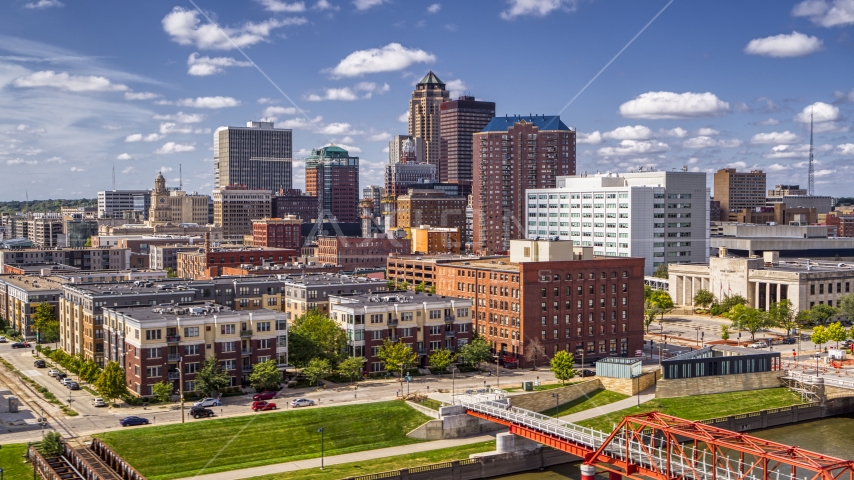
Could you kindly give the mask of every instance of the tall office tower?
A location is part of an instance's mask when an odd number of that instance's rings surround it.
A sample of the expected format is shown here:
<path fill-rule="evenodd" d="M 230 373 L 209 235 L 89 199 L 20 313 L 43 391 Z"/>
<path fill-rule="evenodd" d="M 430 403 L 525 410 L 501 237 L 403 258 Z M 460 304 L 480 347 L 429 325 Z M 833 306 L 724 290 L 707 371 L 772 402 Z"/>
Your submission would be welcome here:
<path fill-rule="evenodd" d="M 470 185 L 472 180 L 472 135 L 482 130 L 491 120 L 495 115 L 495 102 L 476 101 L 474 96 L 461 96 L 456 100 L 445 102 L 440 105 L 440 128 L 439 181 Z"/>
<path fill-rule="evenodd" d="M 253 233 L 252 220 L 268 218 L 271 210 L 271 192 L 267 190 L 250 189 L 242 185 L 232 185 L 216 188 L 213 193 L 214 209 L 214 223 L 223 229 L 223 238 L 226 242 L 243 243 L 244 237 Z"/>
<path fill-rule="evenodd" d="M 714 175 L 714 199 L 720 202 L 721 216 L 723 221 L 729 221 L 729 213 L 736 213 L 745 208 L 752 208 L 764 206 L 766 202 L 766 174 L 760 170 L 754 170 L 750 172 L 737 172 L 734 168 L 719 169 Z"/>
<path fill-rule="evenodd" d="M 215 188 L 230 185 L 244 185 L 251 189 L 277 191 L 281 189 L 288 190 L 292 188 L 292 131 L 288 129 L 277 129 L 272 122 L 253 122 L 247 122 L 247 127 L 219 127 L 214 133 L 214 146 Z"/>
<path fill-rule="evenodd" d="M 393 139 L 389 142 L 389 164 L 395 164 L 400 162 L 404 146 L 407 141 L 411 141 L 415 148 L 416 163 L 426 163 L 426 150 L 424 139 L 419 137 L 412 137 L 408 135 L 395 135 Z"/>
<path fill-rule="evenodd" d="M 422 181 L 430 181 L 435 182 L 437 174 L 437 165 L 419 162 L 415 145 L 411 140 L 407 139 L 402 147 L 398 163 L 392 163 L 385 166 L 385 177 L 384 179 L 386 195 L 395 197 L 406 194 L 407 189 L 411 186 Z"/>
<path fill-rule="evenodd" d="M 147 220 L 150 206 L 150 190 L 111 190 L 111 191 L 98 191 L 98 218 L 123 218 L 124 212 L 129 211 L 139 212 L 140 215 Z"/>
<path fill-rule="evenodd" d="M 440 105 L 449 99 L 449 92 L 445 91 L 445 86 L 431 70 L 417 85 L 410 101 L 409 126 L 409 136 L 423 138 L 426 146 L 426 162 L 430 164 L 438 164 L 439 160 L 440 120 Z"/>
<path fill-rule="evenodd" d="M 358 207 L 360 198 L 359 181 L 359 157 L 350 157 L 348 151 L 334 145 L 330 145 L 319 149 L 313 149 L 311 155 L 307 157 L 305 166 L 306 192 L 317 197 L 319 206 L 322 210 L 322 219 L 333 220 L 340 222 L 360 222 Z"/>
<path fill-rule="evenodd" d="M 384 194 L 384 189 L 380 186 L 371 185 L 363 189 L 362 199 L 371 199 L 373 203 L 373 217 L 377 218 L 382 216 L 381 200 Z"/>
<path fill-rule="evenodd" d="M 473 224 L 472 249 L 479 253 L 508 252 L 510 240 L 523 238 L 526 230 L 525 190 L 535 188 L 555 188 L 557 176 L 574 175 L 576 170 L 576 132 L 565 125 L 558 116 L 516 116 L 512 117 L 495 117 L 481 132 L 473 134 L 474 162 L 472 193 Z"/>

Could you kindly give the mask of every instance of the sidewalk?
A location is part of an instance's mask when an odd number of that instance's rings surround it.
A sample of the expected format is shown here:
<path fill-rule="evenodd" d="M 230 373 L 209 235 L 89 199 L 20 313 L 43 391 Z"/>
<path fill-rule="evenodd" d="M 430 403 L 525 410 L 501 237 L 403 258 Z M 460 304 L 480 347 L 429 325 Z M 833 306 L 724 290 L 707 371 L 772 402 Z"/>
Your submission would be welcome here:
<path fill-rule="evenodd" d="M 323 465 L 333 465 L 415 453 L 493 440 L 495 439 L 495 435 L 485 435 L 481 436 L 458 439 L 432 441 L 402 446 L 379 449 L 325 457 Z M 314 458 L 289 462 L 229 471 L 204 475 L 198 475 L 179 480 L 234 480 L 287 472 L 310 468 L 319 468 L 321 463 L 320 458 Z"/>
<path fill-rule="evenodd" d="M 632 407 L 637 406 L 638 402 L 637 396 L 634 396 L 609 404 L 569 415 L 559 417 L 560 420 L 571 422 L 577 422 Z M 640 403 L 642 404 L 655 398 L 655 385 L 648 388 L 640 393 Z"/>

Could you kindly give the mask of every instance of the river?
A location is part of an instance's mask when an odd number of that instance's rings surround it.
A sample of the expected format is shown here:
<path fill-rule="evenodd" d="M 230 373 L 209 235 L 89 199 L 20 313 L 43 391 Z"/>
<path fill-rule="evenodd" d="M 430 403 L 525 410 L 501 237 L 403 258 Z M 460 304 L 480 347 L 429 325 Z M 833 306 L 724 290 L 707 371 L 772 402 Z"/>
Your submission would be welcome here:
<path fill-rule="evenodd" d="M 768 440 L 785 444 L 797 446 L 812 451 L 844 459 L 854 460 L 854 414 L 842 416 L 778 427 L 752 432 L 751 435 Z M 570 478 L 576 480 L 580 478 L 579 464 L 565 464 L 549 468 L 543 471 L 529 472 L 493 478 L 507 480 L 564 480 Z M 608 478 L 607 475 L 597 475 L 597 478 Z"/>

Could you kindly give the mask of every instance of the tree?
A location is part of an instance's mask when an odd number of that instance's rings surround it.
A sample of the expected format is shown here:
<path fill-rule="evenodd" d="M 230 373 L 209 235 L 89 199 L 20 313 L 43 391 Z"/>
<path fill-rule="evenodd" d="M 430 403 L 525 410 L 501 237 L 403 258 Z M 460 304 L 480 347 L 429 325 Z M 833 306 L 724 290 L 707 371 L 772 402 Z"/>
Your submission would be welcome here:
<path fill-rule="evenodd" d="M 729 295 L 725 296 L 723 300 L 720 304 L 721 314 L 728 312 L 736 305 L 747 305 L 747 300 L 742 296 L 737 294 L 735 295 Z"/>
<path fill-rule="evenodd" d="M 40 453 L 46 458 L 53 458 L 58 457 L 64 453 L 64 443 L 61 435 L 57 432 L 52 431 L 45 433 L 44 438 L 40 446 Z"/>
<path fill-rule="evenodd" d="M 704 289 L 699 289 L 695 294 L 693 298 L 693 303 L 695 306 L 699 306 L 705 309 L 716 300 L 713 293 L 709 291 Z"/>
<path fill-rule="evenodd" d="M 424 293 L 427 289 L 428 288 L 426 282 L 422 281 L 414 287 L 414 291 L 417 293 Z"/>
<path fill-rule="evenodd" d="M 364 357 L 349 357 L 339 363 L 337 373 L 343 377 L 350 378 L 351 382 L 360 376 L 364 368 L 366 360 Z"/>
<path fill-rule="evenodd" d="M 174 386 L 170 383 L 165 381 L 161 381 L 152 385 L 152 392 L 154 397 L 160 402 L 164 403 L 169 401 L 174 390 Z"/>
<path fill-rule="evenodd" d="M 797 313 L 795 318 L 795 322 L 801 327 L 808 326 L 812 325 L 812 321 L 810 317 L 810 310 L 802 310 Z"/>
<path fill-rule="evenodd" d="M 434 284 L 430 286 L 428 290 L 428 293 L 432 294 L 436 294 L 436 285 Z"/>
<path fill-rule="evenodd" d="M 276 361 L 271 359 L 264 362 L 257 363 L 253 366 L 253 370 L 249 377 L 250 384 L 258 393 L 266 390 L 278 390 L 282 379 L 282 375 L 278 368 Z"/>
<path fill-rule="evenodd" d="M 220 362 L 215 355 L 206 358 L 203 363 L 201 368 L 196 374 L 195 381 L 196 389 L 207 396 L 212 396 L 229 386 L 231 382 L 230 377 L 227 372 L 222 369 Z"/>
<path fill-rule="evenodd" d="M 730 337 L 729 328 L 730 327 L 726 325 L 722 325 L 721 328 L 721 339 L 725 341 L 727 341 Z"/>
<path fill-rule="evenodd" d="M 834 322 L 828 326 L 826 330 L 828 339 L 830 341 L 835 341 L 837 349 L 839 346 L 839 342 L 844 340 L 848 337 L 848 333 L 841 324 L 840 322 Z"/>
<path fill-rule="evenodd" d="M 55 316 L 53 306 L 48 303 L 41 303 L 36 306 L 35 312 L 32 316 L 33 322 L 33 329 L 38 332 L 38 342 L 53 342 L 58 340 L 59 336 L 59 323 Z"/>
<path fill-rule="evenodd" d="M 324 358 L 314 358 L 303 368 L 302 372 L 311 385 L 316 385 L 318 381 L 328 375 L 331 370 L 330 362 Z"/>
<path fill-rule="evenodd" d="M 95 361 L 91 359 L 88 359 L 81 364 L 78 375 L 82 380 L 91 384 L 94 384 L 100 374 L 100 369 Z"/>
<path fill-rule="evenodd" d="M 527 346 L 524 350 L 524 355 L 525 359 L 533 363 L 533 370 L 536 370 L 537 362 L 539 358 L 545 355 L 545 348 L 539 338 L 535 337 L 529 340 Z"/>
<path fill-rule="evenodd" d="M 653 274 L 653 277 L 660 278 L 667 278 L 669 277 L 668 270 L 668 264 L 666 263 L 662 263 L 662 264 L 658 266 L 655 270 Z"/>
<path fill-rule="evenodd" d="M 403 382 L 403 370 L 413 364 L 417 358 L 417 354 L 412 349 L 409 345 L 402 343 L 402 341 L 392 342 L 388 339 L 385 339 L 383 344 L 378 350 L 377 356 L 385 365 L 387 371 L 392 369 L 396 370 L 400 369 L 401 375 L 399 381 Z"/>
<path fill-rule="evenodd" d="M 826 325 L 830 319 L 838 314 L 840 310 L 825 304 L 817 304 L 810 309 L 809 318 L 813 325 Z"/>
<path fill-rule="evenodd" d="M 402 291 L 404 291 L 408 290 L 409 286 L 408 282 L 407 282 L 404 280 L 398 284 L 398 289 Z"/>
<path fill-rule="evenodd" d="M 827 330 L 824 326 L 820 325 L 814 328 L 811 337 L 811 341 L 816 345 L 821 345 L 825 343 L 829 340 L 829 336 Z"/>
<path fill-rule="evenodd" d="M 567 351 L 561 350 L 556 353 L 550 362 L 550 369 L 554 374 L 554 376 L 564 384 L 568 380 L 572 379 L 577 373 L 573 367 L 574 365 L 574 356 Z"/>
<path fill-rule="evenodd" d="M 491 347 L 490 342 L 483 337 L 476 335 L 470 342 L 460 347 L 459 356 L 463 361 L 465 363 L 473 367 L 479 367 L 480 364 L 487 361 L 492 357 L 491 352 Z"/>
<path fill-rule="evenodd" d="M 86 247 L 91 247 L 92 245 L 92 241 L 90 236 L 85 242 L 84 245 Z"/>
<path fill-rule="evenodd" d="M 177 278 L 178 276 L 174 269 L 171 267 L 167 267 L 165 270 L 167 274 L 167 278 Z"/>
<path fill-rule="evenodd" d="M 326 315 L 315 309 L 312 309 L 296 318 L 289 332 L 289 361 L 298 368 L 304 368 L 313 358 L 323 358 L 329 361 L 330 365 L 335 367 L 343 357 L 346 349 L 346 332 Z"/>
<path fill-rule="evenodd" d="M 651 294 L 652 294 L 653 290 L 649 285 L 644 285 L 644 299 L 647 300 Z"/>
<path fill-rule="evenodd" d="M 98 377 L 94 385 L 98 392 L 110 403 L 119 398 L 127 392 L 126 383 L 125 370 L 116 362 L 112 361 L 107 363 L 102 372 Z"/>
<path fill-rule="evenodd" d="M 655 319 L 659 312 L 657 305 L 656 305 L 649 300 L 644 301 L 644 325 L 648 334 L 649 328 L 651 324 Z"/>
<path fill-rule="evenodd" d="M 428 359 L 429 365 L 438 371 L 438 373 L 444 372 L 451 363 L 456 359 L 456 355 L 447 349 L 441 348 L 436 350 L 432 351 Z"/>
<path fill-rule="evenodd" d="M 843 296 L 839 300 L 838 305 L 841 313 L 843 313 L 850 319 L 854 319 L 854 293 Z"/>
<path fill-rule="evenodd" d="M 659 322 L 663 322 L 663 316 L 674 308 L 674 303 L 668 292 L 660 290 L 654 290 L 650 295 L 648 301 L 657 311 L 660 315 Z"/>
<path fill-rule="evenodd" d="M 759 331 L 772 326 L 769 315 L 765 312 L 742 304 L 738 304 L 724 316 L 728 317 L 732 322 L 732 326 L 739 330 L 747 330 L 751 335 L 751 341 L 755 341 L 755 334 Z"/>
<path fill-rule="evenodd" d="M 386 285 L 387 289 L 390 291 L 395 291 L 397 288 L 397 284 L 396 280 L 387 280 Z"/>
<path fill-rule="evenodd" d="M 786 329 L 786 334 L 788 337 L 790 333 L 797 325 L 796 317 L 791 300 L 786 299 L 780 300 L 782 301 L 772 303 L 768 313 L 772 323 L 775 326 Z"/>

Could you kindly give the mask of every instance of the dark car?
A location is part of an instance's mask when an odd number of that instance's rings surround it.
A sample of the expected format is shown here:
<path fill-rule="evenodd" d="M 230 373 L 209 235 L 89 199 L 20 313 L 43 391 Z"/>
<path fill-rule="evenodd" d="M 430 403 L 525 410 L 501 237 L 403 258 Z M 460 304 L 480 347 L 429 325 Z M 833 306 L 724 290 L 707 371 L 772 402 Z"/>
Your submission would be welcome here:
<path fill-rule="evenodd" d="M 504 362 L 503 367 L 506 369 L 516 369 L 518 368 L 518 364 L 517 362 L 507 361 L 509 362 Z"/>
<path fill-rule="evenodd" d="M 46 362 L 43 360 L 37 360 L 35 361 L 34 362 L 34 366 L 37 368 L 46 368 Z"/>
<path fill-rule="evenodd" d="M 278 392 L 270 391 L 265 391 L 260 393 L 253 396 L 253 400 L 255 401 L 264 400 L 269 400 L 275 398 Z"/>
<path fill-rule="evenodd" d="M 124 418 L 120 419 L 120 424 L 124 427 L 129 426 L 144 425 L 148 425 L 149 423 L 148 419 L 142 417 L 134 416 L 129 416 Z"/>
<path fill-rule="evenodd" d="M 272 402 L 262 401 L 253 402 L 251 407 L 253 411 L 259 411 L 274 410 L 277 408 L 276 404 Z"/>
<path fill-rule="evenodd" d="M 67 374 L 65 373 L 60 373 L 62 372 L 55 374 L 54 377 L 56 380 L 61 382 L 63 379 L 67 378 Z"/>
<path fill-rule="evenodd" d="M 16 342 L 11 344 L 11 348 L 29 348 L 29 344 L 26 342 Z"/>
<path fill-rule="evenodd" d="M 791 337 L 787 337 L 782 340 L 783 345 L 784 344 L 793 344 L 797 343 L 797 340 L 795 338 Z"/>
<path fill-rule="evenodd" d="M 202 418 L 211 417 L 215 415 L 214 411 L 210 409 L 202 407 L 193 407 L 190 411 L 191 416 L 196 419 Z"/>
<path fill-rule="evenodd" d="M 80 387 L 78 383 L 76 382 L 70 381 L 65 384 L 66 387 L 71 390 L 80 390 Z"/>
<path fill-rule="evenodd" d="M 587 369 L 583 369 L 579 371 L 579 376 L 583 377 L 587 377 L 596 376 L 595 371 Z"/>

